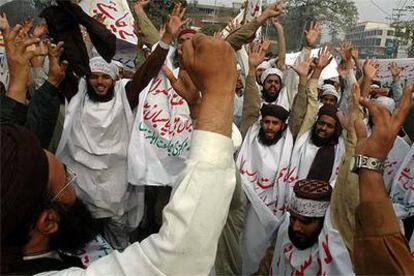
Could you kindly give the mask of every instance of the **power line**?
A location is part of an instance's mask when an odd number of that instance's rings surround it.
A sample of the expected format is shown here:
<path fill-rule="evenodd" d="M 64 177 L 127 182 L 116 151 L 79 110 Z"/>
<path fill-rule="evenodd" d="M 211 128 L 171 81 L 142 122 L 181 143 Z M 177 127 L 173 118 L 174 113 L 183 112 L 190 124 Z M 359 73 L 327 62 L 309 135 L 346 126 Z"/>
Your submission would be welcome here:
<path fill-rule="evenodd" d="M 371 3 L 386 15 L 391 16 L 392 16 L 392 15 L 388 13 L 388 12 L 384 10 L 372 0 L 370 0 Z"/>

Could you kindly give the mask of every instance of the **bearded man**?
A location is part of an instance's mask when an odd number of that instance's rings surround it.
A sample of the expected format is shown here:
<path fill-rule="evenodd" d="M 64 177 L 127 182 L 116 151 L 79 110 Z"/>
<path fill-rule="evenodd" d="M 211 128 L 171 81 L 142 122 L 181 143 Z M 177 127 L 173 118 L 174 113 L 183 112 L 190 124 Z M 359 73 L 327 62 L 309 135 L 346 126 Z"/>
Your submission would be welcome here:
<path fill-rule="evenodd" d="M 331 222 L 330 201 L 332 192 L 332 188 L 328 182 L 317 180 L 299 180 L 295 185 L 293 189 L 294 193 L 289 203 L 289 210 L 279 221 L 279 223 L 275 229 L 276 238 L 261 263 L 257 275 L 292 275 L 296 274 L 305 275 L 316 275 L 320 273 L 328 275 L 351 275 L 353 274 L 350 256 L 340 235 L 333 227 Z"/>
<path fill-rule="evenodd" d="M 79 176 L 75 186 L 78 197 L 84 201 L 95 218 L 101 219 L 105 222 L 104 233 L 105 239 L 116 249 L 122 249 L 129 245 L 128 232 L 137 226 L 142 216 L 143 208 L 139 208 L 138 204 L 143 204 L 143 195 L 142 190 L 128 184 L 127 173 L 127 153 L 133 119 L 132 111 L 138 104 L 140 93 L 159 71 L 168 52 L 169 45 L 182 24 L 180 6 L 176 5 L 166 26 L 166 31 L 154 51 L 135 73 L 132 81 L 118 80 L 117 66 L 113 62 L 109 64 L 100 57 L 91 58 L 90 65 L 92 74 L 85 79 L 81 79 L 77 94 L 71 99 L 67 109 L 66 118 L 61 140 L 56 155 Z"/>
<path fill-rule="evenodd" d="M 264 103 L 268 103 L 277 104 L 282 106 L 289 111 L 290 109 L 289 103 L 286 91 L 283 85 L 283 72 L 276 68 L 268 68 L 261 74 L 261 78 L 262 88 L 261 93 L 262 99 Z"/>

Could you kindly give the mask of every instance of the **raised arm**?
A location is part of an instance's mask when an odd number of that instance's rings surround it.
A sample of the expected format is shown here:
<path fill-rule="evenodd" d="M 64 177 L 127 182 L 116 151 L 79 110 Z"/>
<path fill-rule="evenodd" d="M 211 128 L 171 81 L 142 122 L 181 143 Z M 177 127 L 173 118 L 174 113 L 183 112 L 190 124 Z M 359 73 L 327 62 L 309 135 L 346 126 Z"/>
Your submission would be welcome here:
<path fill-rule="evenodd" d="M 354 244 L 354 267 L 357 275 L 414 275 L 414 264 L 407 241 L 401 231 L 390 200 L 385 190 L 382 172 L 362 168 L 358 170 L 359 182 L 360 203 L 355 212 L 356 222 L 356 228 Z M 364 122 L 360 119 L 355 124 L 358 141 L 356 147 L 355 153 L 361 155 L 378 159 L 384 162 L 409 111 L 412 104 L 411 93 L 413 86 L 411 85 L 405 88 L 399 106 L 392 116 L 385 108 L 370 101 L 366 98 L 361 98 L 360 103 L 368 109 L 373 121 L 372 135 L 368 136 Z"/>
<path fill-rule="evenodd" d="M 332 194 L 331 203 L 331 219 L 334 226 L 340 233 L 345 244 L 350 252 L 352 259 L 353 253 L 353 242 L 355 226 L 355 217 L 354 213 L 356 208 L 359 203 L 359 195 L 358 176 L 350 171 L 350 164 L 352 156 L 355 154 L 356 138 L 354 124 L 357 119 L 362 119 L 363 117 L 362 111 L 359 104 L 360 94 L 360 89 L 358 84 L 353 84 L 352 93 L 350 99 L 349 108 L 347 113 L 338 112 L 338 117 L 344 130 L 345 152 L 343 158 L 343 163 L 341 164 L 335 186 Z"/>
<path fill-rule="evenodd" d="M 311 53 L 311 49 L 315 46 L 320 34 L 320 23 L 312 21 L 310 24 L 308 29 L 304 31 L 305 38 L 305 42 L 301 52 L 295 61 L 294 66 L 297 66 L 299 62 L 306 60 L 310 57 Z M 297 74 L 294 69 L 290 68 L 286 72 L 286 76 L 284 80 L 286 92 L 288 97 L 289 106 L 292 107 L 294 103 L 296 96 L 298 92 L 299 85 L 302 85 L 302 90 L 304 85 L 306 85 L 307 79 L 305 83 L 303 80 L 299 84 L 299 78 Z M 307 101 L 306 103 L 300 103 L 300 110 L 296 110 L 302 113 L 301 115 L 297 114 L 297 118 L 303 118 L 300 120 L 303 120 L 306 110 Z"/>
<path fill-rule="evenodd" d="M 285 62 L 286 56 L 286 43 L 283 26 L 280 22 L 280 21 L 278 17 L 272 17 L 272 24 L 275 29 L 277 33 L 278 39 L 278 54 L 277 67 L 282 71 L 286 70 L 286 66 Z"/>
<path fill-rule="evenodd" d="M 248 74 L 246 78 L 246 87 L 244 92 L 244 96 L 242 114 L 240 129 L 243 138 L 245 136 L 248 130 L 256 121 L 260 115 L 260 107 L 261 101 L 260 94 L 257 87 L 256 81 L 256 77 L 255 73 L 258 65 L 263 62 L 266 52 L 261 43 L 256 43 L 251 45 L 248 49 L 248 55 L 249 69 Z"/>
<path fill-rule="evenodd" d="M 361 84 L 361 96 L 364 97 L 368 97 L 370 90 L 370 86 L 372 82 L 372 81 L 376 74 L 379 68 L 379 64 L 378 64 L 373 60 L 368 59 L 364 62 L 363 69 L 363 76 Z"/>
<path fill-rule="evenodd" d="M 313 125 L 317 116 L 318 110 L 318 82 L 320 75 L 323 70 L 331 61 L 332 57 L 327 47 L 326 46 L 320 50 L 318 59 L 310 80 L 308 81 L 307 90 L 307 103 L 306 114 L 299 132 L 297 138 L 299 137 L 311 128 Z"/>
<path fill-rule="evenodd" d="M 6 51 L 10 73 L 10 79 L 9 88 L 2 103 L 6 108 L 1 110 L 1 121 L 7 121 L 19 124 L 24 125 L 35 133 L 39 139 L 43 147 L 47 147 L 50 141 L 57 118 L 59 109 L 58 86 L 64 77 L 67 63 L 60 63 L 59 58 L 63 50 L 61 41 L 57 46 L 52 47 L 50 42 L 46 42 L 50 61 L 48 79 L 34 94 L 28 108 L 25 106 L 27 90 L 26 84 L 30 73 L 29 60 L 36 56 L 46 54 L 41 51 L 41 47 L 29 51 L 27 46 L 40 42 L 38 38 L 31 38 L 25 37 L 21 30 L 21 26 L 18 25 L 12 29 L 5 30 L 3 33 L 5 38 Z M 24 37 L 18 37 L 19 31 Z"/>
<path fill-rule="evenodd" d="M 263 11 L 261 15 L 254 19 L 250 22 L 243 25 L 238 29 L 228 35 L 225 40 L 232 46 L 235 51 L 239 50 L 243 45 L 247 43 L 253 39 L 258 28 L 264 24 L 269 18 L 273 17 L 277 17 L 283 14 L 284 8 L 282 2 L 278 1 L 270 5 Z"/>
<path fill-rule="evenodd" d="M 137 0 L 134 6 L 134 10 L 136 15 L 138 19 L 137 21 L 140 32 L 141 38 L 143 39 L 143 43 L 150 48 L 160 40 L 160 36 L 158 31 L 151 21 L 148 17 L 144 9 L 146 5 L 151 1 L 147 0 Z"/>
<path fill-rule="evenodd" d="M 143 249 L 151 263 L 166 275 L 208 275 L 214 263 L 218 240 L 224 225 L 235 184 L 235 171 L 232 159 L 232 145 L 231 136 L 234 93 L 236 82 L 236 65 L 233 51 L 229 45 L 218 39 L 208 37 L 201 35 L 197 35 L 183 45 L 183 54 L 181 63 L 202 94 L 202 100 L 195 131 L 193 135 L 190 156 L 190 164 L 185 173 L 185 177 L 179 185 L 171 201 L 165 209 L 163 215 L 169 223 L 163 226 L 158 235 L 153 235 L 143 242 Z M 220 184 L 214 184 L 214 179 L 220 179 Z M 172 232 L 169 226 L 174 227 Z M 216 74 L 219 69 L 221 74 Z"/>
<path fill-rule="evenodd" d="M 399 103 L 400 100 L 402 95 L 402 88 L 400 78 L 401 69 L 398 67 L 397 63 L 393 62 L 391 62 L 390 67 L 390 73 L 391 71 L 393 81 L 392 82 L 392 86 L 393 98 L 396 103 Z"/>
<path fill-rule="evenodd" d="M 57 45 L 53 45 L 47 42 L 49 63 L 49 68 L 47 81 L 35 92 L 29 104 L 26 127 L 33 131 L 38 137 L 41 143 L 42 147 L 47 148 L 49 145 L 52 138 L 59 112 L 60 104 L 59 94 L 60 92 L 58 88 L 61 81 L 65 78 L 65 74 L 68 64 L 66 61 L 60 62 L 60 58 L 63 52 L 63 42 L 59 42 Z"/>
<path fill-rule="evenodd" d="M 184 9 L 182 9 L 181 4 L 176 4 L 170 16 L 166 26 L 166 30 L 163 35 L 159 44 L 154 51 L 137 70 L 134 75 L 132 81 L 128 82 L 125 88 L 126 90 L 128 100 L 132 110 L 138 105 L 139 95 L 140 93 L 159 72 L 163 64 L 168 53 L 169 46 L 174 38 L 176 34 L 183 24 L 182 18 L 184 14 Z"/>
<path fill-rule="evenodd" d="M 299 76 L 299 80 L 298 91 L 293 101 L 291 112 L 289 118 L 288 124 L 294 140 L 295 141 L 299 133 L 301 127 L 305 118 L 307 107 L 308 102 L 307 95 L 307 84 L 310 65 L 312 61 L 310 55 L 307 55 L 302 58 L 296 62 L 292 68 Z"/>
<path fill-rule="evenodd" d="M 356 50 L 353 45 L 349 42 L 343 42 L 339 51 L 341 55 L 341 62 L 338 66 L 337 70 L 340 74 L 341 77 L 345 79 L 345 89 L 341 97 L 339 105 L 341 111 L 346 112 L 348 109 L 348 104 L 350 100 L 353 86 L 356 82 L 356 78 L 353 70 L 354 66 L 354 62 L 353 61 L 358 59 L 355 53 Z"/>

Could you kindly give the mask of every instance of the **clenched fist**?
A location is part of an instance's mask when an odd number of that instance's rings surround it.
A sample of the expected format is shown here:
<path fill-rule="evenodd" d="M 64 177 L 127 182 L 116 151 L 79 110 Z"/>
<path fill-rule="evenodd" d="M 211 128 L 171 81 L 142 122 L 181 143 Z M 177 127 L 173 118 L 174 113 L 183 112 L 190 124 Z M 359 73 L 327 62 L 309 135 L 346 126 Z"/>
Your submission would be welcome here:
<path fill-rule="evenodd" d="M 185 68 L 193 82 L 202 93 L 213 93 L 216 91 L 224 91 L 230 93 L 234 93 L 237 78 L 235 54 L 234 51 L 228 43 L 216 38 L 206 36 L 201 34 L 197 34 L 190 40 L 186 41 L 183 45 L 183 49 L 180 58 L 181 65 Z"/>

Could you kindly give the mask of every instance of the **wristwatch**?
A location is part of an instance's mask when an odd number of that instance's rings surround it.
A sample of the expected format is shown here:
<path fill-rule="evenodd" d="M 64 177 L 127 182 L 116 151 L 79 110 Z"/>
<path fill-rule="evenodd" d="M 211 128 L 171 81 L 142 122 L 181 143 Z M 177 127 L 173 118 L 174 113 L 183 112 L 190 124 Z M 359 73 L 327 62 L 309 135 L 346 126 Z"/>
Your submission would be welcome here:
<path fill-rule="evenodd" d="M 384 161 L 381 160 L 376 158 L 364 156 L 362 155 L 355 155 L 351 158 L 350 167 L 352 172 L 357 173 L 359 169 L 364 168 L 362 169 L 367 169 L 383 173 L 384 169 Z"/>

